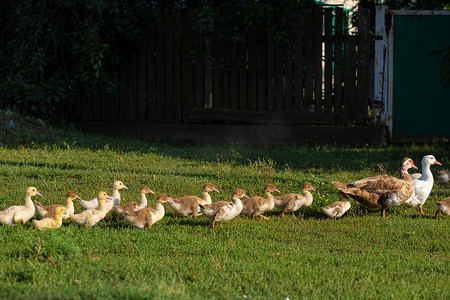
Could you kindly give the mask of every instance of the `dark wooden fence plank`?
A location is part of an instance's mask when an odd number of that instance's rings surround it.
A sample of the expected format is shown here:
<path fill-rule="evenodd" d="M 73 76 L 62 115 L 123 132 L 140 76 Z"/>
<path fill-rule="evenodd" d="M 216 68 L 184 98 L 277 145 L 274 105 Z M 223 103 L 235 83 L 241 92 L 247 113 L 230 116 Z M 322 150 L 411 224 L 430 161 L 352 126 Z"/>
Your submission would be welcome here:
<path fill-rule="evenodd" d="M 274 43 L 274 74 L 273 78 L 274 84 L 274 100 L 275 106 L 274 104 L 275 111 L 281 111 L 285 109 L 284 104 L 285 106 L 284 90 L 283 83 L 284 67 L 283 69 L 284 61 L 284 48 L 282 44 Z"/>
<path fill-rule="evenodd" d="M 293 32 L 288 34 L 288 38 L 289 42 L 284 45 L 285 53 L 285 76 L 284 80 L 285 88 L 285 105 L 284 110 L 291 111 L 294 109 L 293 92 L 293 86 L 294 82 L 293 78 L 293 61 L 294 55 L 293 50 L 294 40 L 294 36 Z"/>
<path fill-rule="evenodd" d="M 247 62 L 247 44 L 245 43 L 240 43 L 239 46 L 239 109 L 244 110 L 248 109 L 249 105 L 249 100 L 252 101 L 249 97 L 247 93 L 248 89 L 247 70 L 248 63 Z"/>
<path fill-rule="evenodd" d="M 353 123 L 356 116 L 355 103 L 356 89 L 355 85 L 356 73 L 356 36 L 345 36 L 344 41 L 345 46 L 344 59 L 344 91 L 343 95 L 344 101 L 344 116 L 346 123 L 348 122 Z"/>
<path fill-rule="evenodd" d="M 248 82 L 247 84 L 248 94 L 249 110 L 258 110 L 257 92 L 257 88 L 258 84 L 257 79 L 257 37 L 256 32 L 251 31 L 248 35 Z"/>
<path fill-rule="evenodd" d="M 147 84 L 146 73 L 146 68 L 148 57 L 146 50 L 146 44 L 144 40 L 138 45 L 137 62 L 137 105 L 137 120 L 142 121 L 147 121 L 147 98 L 146 93 L 147 89 L 146 82 Z"/>
<path fill-rule="evenodd" d="M 323 28 L 323 8 L 314 8 L 314 14 L 313 21 L 314 35 L 313 39 L 314 43 L 313 49 L 314 49 L 314 86 L 314 112 L 322 112 L 323 99 L 322 82 L 322 50 L 323 34 L 322 36 Z"/>
<path fill-rule="evenodd" d="M 324 96 L 324 112 L 328 113 L 332 113 L 332 100 L 333 76 L 332 72 L 333 56 L 333 46 L 332 25 L 333 9 L 329 8 L 325 10 L 325 36 L 324 40 L 325 44 L 325 59 Z"/>
<path fill-rule="evenodd" d="M 156 46 L 155 42 L 156 36 L 155 38 L 155 33 L 153 30 L 147 32 L 146 38 L 147 48 L 146 46 L 147 54 L 147 111 L 148 121 L 156 121 L 157 110 L 156 103 L 156 87 L 155 68 L 156 70 L 155 61 Z"/>
<path fill-rule="evenodd" d="M 304 73 L 303 70 L 304 66 L 303 61 L 303 51 L 304 53 L 303 46 L 304 43 L 303 38 L 304 37 L 303 30 L 303 20 L 299 19 L 296 23 L 295 32 L 295 64 L 294 68 L 295 82 L 294 105 L 294 109 L 297 111 L 301 111 L 303 108 L 303 77 Z"/>
<path fill-rule="evenodd" d="M 193 67 L 191 53 L 192 49 L 193 33 L 194 12 L 190 9 L 184 16 L 182 21 L 183 25 L 182 48 L 181 52 L 182 58 L 182 73 L 183 77 L 182 86 L 182 109 L 183 121 L 188 121 L 191 111 L 193 107 L 193 92 L 194 94 L 193 85 Z"/>
<path fill-rule="evenodd" d="M 232 55 L 232 48 L 229 42 L 224 44 L 223 68 L 223 72 L 222 93 L 222 98 L 223 108 L 230 108 L 230 78 Z"/>
<path fill-rule="evenodd" d="M 239 105 L 239 79 L 238 74 L 239 76 L 238 54 L 238 46 L 237 44 L 233 44 L 232 51 L 231 63 L 230 74 L 230 107 L 233 109 L 238 109 Z"/>
<path fill-rule="evenodd" d="M 211 36 L 205 36 L 204 39 L 204 96 L 204 108 L 211 108 L 213 101 L 212 95 L 213 83 L 213 71 L 212 48 L 212 40 Z"/>
<path fill-rule="evenodd" d="M 120 121 L 127 121 L 128 101 L 128 64 L 123 64 L 125 65 L 120 66 L 120 80 L 119 101 L 119 113 Z"/>
<path fill-rule="evenodd" d="M 165 60 L 168 58 L 165 54 L 165 44 L 164 31 L 161 29 L 156 32 L 156 77 L 155 75 L 156 81 L 156 112 L 157 110 L 156 119 L 158 121 L 165 121 L 165 101 L 166 97 L 165 90 L 165 77 L 166 79 L 165 70 Z M 165 11 L 160 11 L 164 21 L 165 18 L 164 13 Z"/>
<path fill-rule="evenodd" d="M 222 74 L 222 46 L 220 42 L 216 39 L 214 39 L 213 46 L 214 65 L 213 78 L 213 107 L 222 107 L 223 103 L 222 102 L 222 83 L 223 79 Z"/>
<path fill-rule="evenodd" d="M 174 61 L 173 26 L 173 16 L 172 11 L 166 8 L 165 13 L 166 34 L 164 35 L 165 39 L 165 53 L 166 57 L 165 62 L 165 89 L 166 93 L 164 101 L 165 103 L 165 121 L 170 122 L 174 122 Z"/>
<path fill-rule="evenodd" d="M 335 24 L 334 47 L 334 95 L 333 102 L 334 110 L 336 117 L 336 121 L 338 125 L 342 125 L 344 123 L 344 119 L 342 114 L 343 110 L 342 111 L 343 100 L 342 96 L 343 68 L 343 26 L 343 8 L 335 8 Z"/>
<path fill-rule="evenodd" d="M 256 107 L 250 107 L 249 110 L 256 110 L 261 111 L 266 109 L 267 87 L 267 54 L 266 50 L 267 36 L 262 30 L 257 33 L 257 94 L 257 100 Z"/>
<path fill-rule="evenodd" d="M 305 91 L 304 104 L 311 105 L 314 103 L 313 100 L 313 69 L 315 57 L 314 56 L 313 30 L 314 27 L 312 10 L 308 10 L 310 11 L 305 11 L 306 24 L 305 25 L 305 57 L 306 61 L 305 68 Z"/>
<path fill-rule="evenodd" d="M 370 12 L 368 9 L 360 8 L 358 15 L 358 50 L 357 59 L 358 63 L 357 68 L 358 68 L 357 75 L 357 114 L 359 117 L 366 118 L 368 115 L 368 108 L 369 86 L 369 34 L 370 16 Z"/>
<path fill-rule="evenodd" d="M 267 69 L 266 67 L 267 73 L 266 81 L 267 85 L 267 99 L 266 106 L 264 110 L 271 111 L 273 111 L 275 106 L 274 105 L 274 51 L 274 47 L 273 38 L 272 34 L 268 33 L 266 38 L 267 40 Z"/>
<path fill-rule="evenodd" d="M 174 50 L 174 121 L 181 122 L 182 118 L 182 100 L 181 96 L 182 92 L 181 87 L 182 83 L 181 82 L 182 78 L 181 77 L 181 69 L 182 71 L 181 62 L 181 22 L 180 17 L 181 17 L 178 11 L 174 16 Z"/>
<path fill-rule="evenodd" d="M 204 76 L 203 65 L 204 61 L 203 52 L 203 35 L 198 31 L 194 33 L 194 49 L 195 53 L 194 62 L 195 60 L 194 67 L 194 108 L 204 108 Z"/>
<path fill-rule="evenodd" d="M 106 121 L 110 121 L 111 119 L 110 111 L 111 107 L 111 94 L 104 92 L 101 95 L 101 120 Z"/>

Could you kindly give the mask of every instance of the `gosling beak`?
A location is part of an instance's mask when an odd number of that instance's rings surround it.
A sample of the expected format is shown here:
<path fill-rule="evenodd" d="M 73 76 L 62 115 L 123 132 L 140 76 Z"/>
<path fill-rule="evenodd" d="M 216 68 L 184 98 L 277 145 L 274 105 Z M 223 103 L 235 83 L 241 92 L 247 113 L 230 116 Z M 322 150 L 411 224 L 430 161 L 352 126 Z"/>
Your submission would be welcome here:
<path fill-rule="evenodd" d="M 148 194 L 149 193 L 156 194 L 151 190 L 149 190 Z"/>
<path fill-rule="evenodd" d="M 434 163 L 435 164 L 442 166 L 442 164 L 436 160 Z"/>
<path fill-rule="evenodd" d="M 125 185 L 123 185 L 123 189 L 127 189 L 128 191 L 128 187 L 125 186 Z"/>
<path fill-rule="evenodd" d="M 76 199 L 80 199 L 81 201 L 81 199 L 78 195 L 74 198 Z"/>
<path fill-rule="evenodd" d="M 40 196 L 43 197 L 41 196 L 43 195 L 38 192 L 37 191 L 35 196 Z"/>
<path fill-rule="evenodd" d="M 275 188 L 274 192 L 280 193 L 280 191 L 279 190 Z"/>
<path fill-rule="evenodd" d="M 316 192 L 316 190 L 312 187 L 311 190 L 315 192 Z"/>
<path fill-rule="evenodd" d="M 245 198 L 250 198 L 245 194 L 242 196 Z"/>
<path fill-rule="evenodd" d="M 215 192 L 219 192 L 220 191 L 215 188 L 211 191 Z"/>

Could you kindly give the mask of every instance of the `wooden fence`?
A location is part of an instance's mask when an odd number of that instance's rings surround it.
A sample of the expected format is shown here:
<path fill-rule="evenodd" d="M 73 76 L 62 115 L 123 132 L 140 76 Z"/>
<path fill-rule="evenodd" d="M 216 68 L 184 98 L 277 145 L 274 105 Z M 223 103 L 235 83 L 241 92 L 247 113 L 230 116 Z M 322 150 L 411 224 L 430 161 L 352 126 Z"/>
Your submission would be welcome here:
<path fill-rule="evenodd" d="M 358 17 L 358 35 L 350 35 L 344 30 L 347 22 L 342 8 L 318 8 L 308 9 L 295 25 L 295 30 L 287 35 L 288 43 L 276 44 L 268 32 L 250 32 L 245 42 L 223 44 L 211 37 L 194 31 L 194 13 L 176 14 L 170 11 L 164 11 L 165 31 L 147 31 L 146 38 L 137 49 L 136 59 L 119 70 L 121 85 L 118 97 L 105 94 L 99 100 L 81 97 L 73 103 L 58 107 L 57 114 L 59 119 L 74 120 L 169 122 L 235 122 L 261 124 L 352 124 L 358 117 L 366 118 L 368 113 L 369 65 L 369 14 L 367 10 L 361 10 Z"/>

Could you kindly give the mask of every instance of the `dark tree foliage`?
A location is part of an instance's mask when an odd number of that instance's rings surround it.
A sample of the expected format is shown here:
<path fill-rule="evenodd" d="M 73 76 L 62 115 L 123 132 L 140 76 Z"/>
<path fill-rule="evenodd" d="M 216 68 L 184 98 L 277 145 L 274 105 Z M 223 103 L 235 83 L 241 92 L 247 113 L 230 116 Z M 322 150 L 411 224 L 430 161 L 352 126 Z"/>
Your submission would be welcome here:
<path fill-rule="evenodd" d="M 166 8 L 183 12 L 189 9 L 195 9 L 197 17 L 197 29 L 214 35 L 222 40 L 238 42 L 251 30 L 263 28 L 273 33 L 274 39 L 279 42 L 285 40 L 286 29 L 300 13 L 303 3 L 311 3 L 311 1 L 286 0 L 282 1 L 256 0 L 238 0 L 216 1 L 195 0 L 163 1 L 92 0 L 88 1 L 70 0 L 1 0 L 0 5 L 0 107 L 11 106 L 23 112 L 46 118 L 52 117 L 56 104 L 65 101 L 73 101 L 80 93 L 94 100 L 103 92 L 117 93 L 119 83 L 116 67 L 131 57 L 135 43 L 143 38 L 146 28 L 163 29 L 159 21 L 159 8 Z"/>

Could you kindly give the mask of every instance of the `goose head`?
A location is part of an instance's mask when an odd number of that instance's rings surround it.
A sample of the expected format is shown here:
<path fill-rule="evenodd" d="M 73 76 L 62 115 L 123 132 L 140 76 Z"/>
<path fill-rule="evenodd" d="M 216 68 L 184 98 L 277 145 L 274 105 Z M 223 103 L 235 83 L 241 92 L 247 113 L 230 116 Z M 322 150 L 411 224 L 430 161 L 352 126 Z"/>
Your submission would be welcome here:
<path fill-rule="evenodd" d="M 35 187 L 28 187 L 26 191 L 25 190 L 25 195 L 28 197 L 38 196 L 42 196 L 37 190 Z"/>
<path fill-rule="evenodd" d="M 405 157 L 402 161 L 401 167 L 403 168 L 401 169 L 407 170 L 411 168 L 418 169 L 414 164 L 413 160 L 411 158 L 407 157 Z"/>
<path fill-rule="evenodd" d="M 55 211 L 55 215 L 57 216 L 66 215 L 64 216 L 69 216 L 69 215 L 67 211 L 64 207 L 57 207 Z"/>
<path fill-rule="evenodd" d="M 97 196 L 98 201 L 101 202 L 105 202 L 107 200 L 112 200 L 112 199 L 106 192 L 102 191 L 100 191 Z"/>
<path fill-rule="evenodd" d="M 113 189 L 115 190 L 124 189 L 128 189 L 124 184 L 122 181 L 115 181 L 113 184 Z"/>
<path fill-rule="evenodd" d="M 267 184 L 264 189 L 264 192 L 267 193 L 271 193 L 275 192 L 280 193 L 280 191 L 272 184 Z"/>
<path fill-rule="evenodd" d="M 214 185 L 210 183 L 207 183 L 203 185 L 202 190 L 205 192 L 219 192 L 214 186 Z"/>
<path fill-rule="evenodd" d="M 171 197 L 170 199 L 167 195 L 163 194 L 161 194 L 157 196 L 156 200 L 157 202 L 162 204 L 163 203 L 170 203 Z"/>
<path fill-rule="evenodd" d="M 232 197 L 233 199 L 238 198 L 236 199 L 245 198 L 249 198 L 242 189 L 236 189 L 233 193 Z"/>
<path fill-rule="evenodd" d="M 68 194 L 67 192 L 66 198 L 70 198 L 71 200 L 78 199 L 82 199 L 73 191 L 68 191 Z"/>
<path fill-rule="evenodd" d="M 150 193 L 154 194 L 155 193 L 151 190 L 150 190 L 148 186 L 143 186 L 140 190 L 140 192 L 146 194 L 146 193 Z"/>
<path fill-rule="evenodd" d="M 309 190 L 313 191 L 316 191 L 312 185 L 312 184 L 308 182 L 304 182 L 306 183 L 303 183 L 302 188 L 302 190 L 311 191 Z"/>
<path fill-rule="evenodd" d="M 443 165 L 439 162 L 438 162 L 436 158 L 432 155 L 427 155 L 423 157 L 422 162 L 423 163 L 427 164 L 428 165 L 432 165 L 434 164 L 439 165 Z"/>

